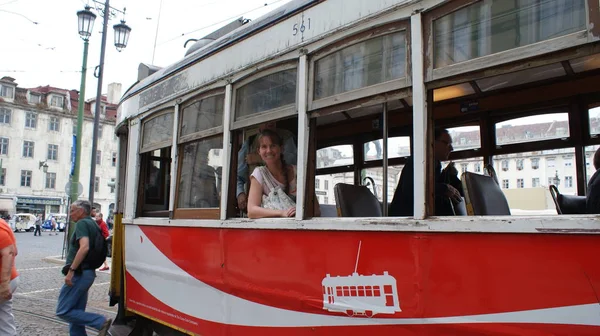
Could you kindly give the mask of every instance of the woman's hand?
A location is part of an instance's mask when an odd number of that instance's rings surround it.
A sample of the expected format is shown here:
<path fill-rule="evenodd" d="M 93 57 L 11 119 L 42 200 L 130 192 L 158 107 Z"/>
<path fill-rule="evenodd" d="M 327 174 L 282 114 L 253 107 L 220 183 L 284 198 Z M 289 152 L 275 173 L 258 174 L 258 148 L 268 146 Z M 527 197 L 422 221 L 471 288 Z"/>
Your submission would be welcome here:
<path fill-rule="evenodd" d="M 281 213 L 281 217 L 288 218 L 286 217 L 291 217 L 295 216 L 296 212 L 296 207 L 290 207 L 290 208 L 286 210 L 282 210 Z"/>

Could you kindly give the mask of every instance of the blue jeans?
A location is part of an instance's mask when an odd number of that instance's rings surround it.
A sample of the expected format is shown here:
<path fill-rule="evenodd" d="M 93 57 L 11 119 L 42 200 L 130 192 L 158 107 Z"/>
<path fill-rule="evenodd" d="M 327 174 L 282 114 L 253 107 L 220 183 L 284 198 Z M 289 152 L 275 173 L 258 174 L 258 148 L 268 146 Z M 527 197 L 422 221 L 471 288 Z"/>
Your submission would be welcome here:
<path fill-rule="evenodd" d="M 70 323 L 70 336 L 83 336 L 87 335 L 85 327 L 89 326 L 99 330 L 107 319 L 104 316 L 93 313 L 85 312 L 88 296 L 88 291 L 92 285 L 96 277 L 95 270 L 85 270 L 80 274 L 75 274 L 72 279 L 73 286 L 63 285 L 59 295 L 56 311 L 56 316 Z"/>

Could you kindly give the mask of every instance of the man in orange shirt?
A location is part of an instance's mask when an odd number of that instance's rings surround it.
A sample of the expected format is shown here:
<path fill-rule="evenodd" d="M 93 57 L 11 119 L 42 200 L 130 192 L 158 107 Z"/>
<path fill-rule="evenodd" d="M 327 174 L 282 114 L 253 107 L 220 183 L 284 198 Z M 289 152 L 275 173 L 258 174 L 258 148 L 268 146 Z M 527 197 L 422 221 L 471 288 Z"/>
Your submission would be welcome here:
<path fill-rule="evenodd" d="M 4 220 L 0 219 L 0 304 L 0 335 L 12 336 L 16 335 L 16 327 L 13 313 L 12 312 L 12 295 L 16 289 L 18 282 L 18 274 L 15 265 L 15 258 L 17 254 L 17 249 L 15 237 L 9 225 Z"/>

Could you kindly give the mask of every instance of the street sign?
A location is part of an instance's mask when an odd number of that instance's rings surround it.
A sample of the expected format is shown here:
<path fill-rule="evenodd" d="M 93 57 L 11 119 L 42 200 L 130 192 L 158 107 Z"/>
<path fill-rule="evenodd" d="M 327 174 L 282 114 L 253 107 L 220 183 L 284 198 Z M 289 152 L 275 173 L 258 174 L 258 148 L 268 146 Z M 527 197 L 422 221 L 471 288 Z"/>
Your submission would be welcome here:
<path fill-rule="evenodd" d="M 71 181 L 69 181 L 65 186 L 65 193 L 68 195 L 72 194 L 71 193 Z M 79 181 L 77 184 L 77 195 L 80 196 L 83 192 L 83 186 Z"/>

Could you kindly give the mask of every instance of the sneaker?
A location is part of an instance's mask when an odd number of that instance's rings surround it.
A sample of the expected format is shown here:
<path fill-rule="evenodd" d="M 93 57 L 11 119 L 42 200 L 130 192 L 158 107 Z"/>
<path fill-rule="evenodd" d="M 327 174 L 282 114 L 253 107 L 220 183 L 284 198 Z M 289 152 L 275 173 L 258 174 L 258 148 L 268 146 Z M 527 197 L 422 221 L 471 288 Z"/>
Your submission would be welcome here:
<path fill-rule="evenodd" d="M 108 331 L 111 326 L 112 322 L 112 319 L 108 318 L 104 323 L 99 331 L 97 335 L 100 336 L 106 336 L 108 335 Z"/>

